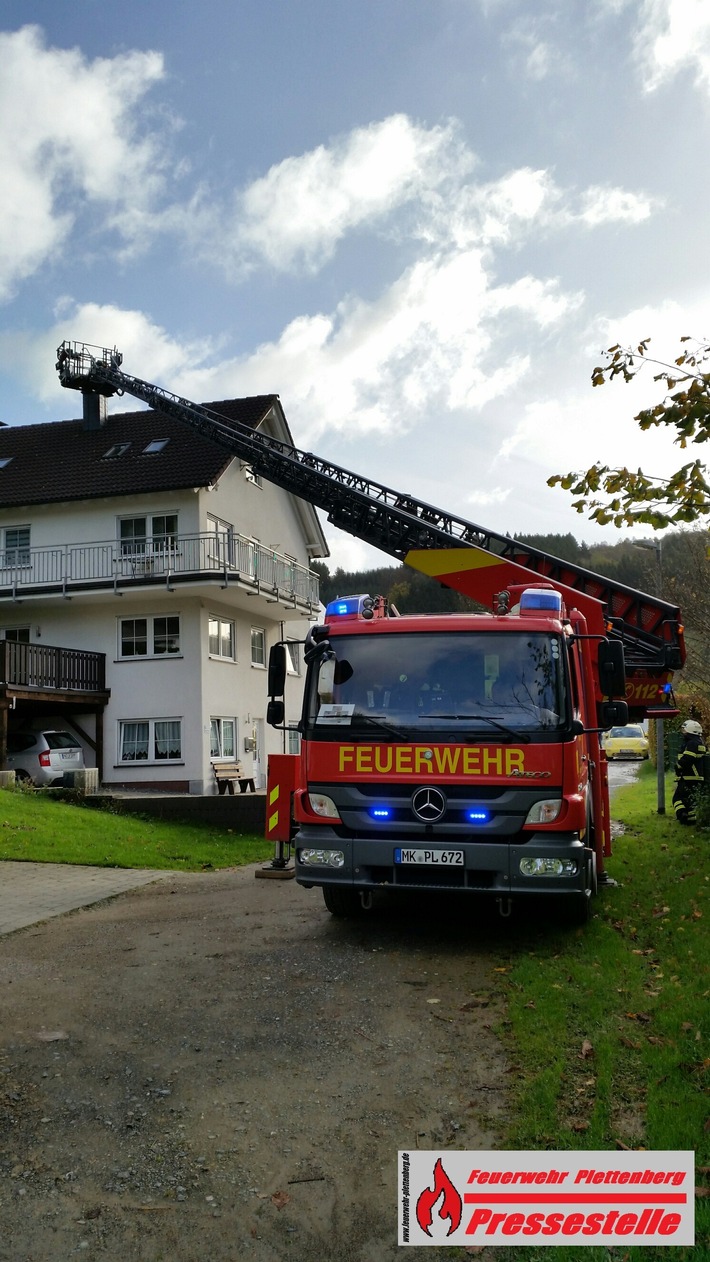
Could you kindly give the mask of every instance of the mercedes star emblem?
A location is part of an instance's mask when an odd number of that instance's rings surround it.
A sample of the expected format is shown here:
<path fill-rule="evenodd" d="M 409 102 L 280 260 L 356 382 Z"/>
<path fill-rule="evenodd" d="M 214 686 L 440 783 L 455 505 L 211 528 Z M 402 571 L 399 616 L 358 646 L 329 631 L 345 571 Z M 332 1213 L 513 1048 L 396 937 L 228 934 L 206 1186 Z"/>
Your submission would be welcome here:
<path fill-rule="evenodd" d="M 443 817 L 446 811 L 447 801 L 443 792 L 437 788 L 426 786 L 415 791 L 411 800 L 413 812 L 420 821 L 427 824 L 435 823 Z"/>

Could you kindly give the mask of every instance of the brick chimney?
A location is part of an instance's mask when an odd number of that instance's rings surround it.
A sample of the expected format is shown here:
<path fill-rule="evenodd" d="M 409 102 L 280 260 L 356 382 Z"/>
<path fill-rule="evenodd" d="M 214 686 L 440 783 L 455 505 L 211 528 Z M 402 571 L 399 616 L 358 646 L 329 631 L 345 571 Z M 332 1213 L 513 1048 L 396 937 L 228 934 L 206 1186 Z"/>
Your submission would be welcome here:
<path fill-rule="evenodd" d="M 103 395 L 88 391 L 82 391 L 83 407 L 83 427 L 85 431 L 92 431 L 100 429 L 105 424 L 107 417 L 107 398 Z"/>

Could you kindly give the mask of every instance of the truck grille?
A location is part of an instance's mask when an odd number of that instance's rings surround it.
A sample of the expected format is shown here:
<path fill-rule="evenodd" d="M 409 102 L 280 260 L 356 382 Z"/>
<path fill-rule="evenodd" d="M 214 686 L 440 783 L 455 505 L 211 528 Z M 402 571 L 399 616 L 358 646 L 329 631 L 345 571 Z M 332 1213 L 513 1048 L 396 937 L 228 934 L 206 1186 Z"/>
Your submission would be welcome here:
<path fill-rule="evenodd" d="M 492 888 L 498 875 L 494 870 L 441 869 L 424 865 L 394 867 L 384 866 L 374 866 L 364 872 L 370 882 L 392 888 L 403 888 L 478 889 L 483 890 Z"/>

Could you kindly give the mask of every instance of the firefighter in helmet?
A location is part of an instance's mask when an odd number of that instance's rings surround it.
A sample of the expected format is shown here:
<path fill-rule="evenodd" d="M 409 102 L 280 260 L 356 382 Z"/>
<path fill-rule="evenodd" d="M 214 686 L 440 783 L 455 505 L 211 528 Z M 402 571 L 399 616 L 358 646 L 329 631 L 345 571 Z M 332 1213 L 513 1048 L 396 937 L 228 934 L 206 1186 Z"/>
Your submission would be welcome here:
<path fill-rule="evenodd" d="M 696 798 L 698 790 L 704 783 L 704 758 L 707 751 L 700 722 L 688 718 L 681 726 L 683 741 L 675 766 L 677 781 L 673 797 L 673 804 L 677 820 L 683 824 L 694 824 L 696 820 Z"/>

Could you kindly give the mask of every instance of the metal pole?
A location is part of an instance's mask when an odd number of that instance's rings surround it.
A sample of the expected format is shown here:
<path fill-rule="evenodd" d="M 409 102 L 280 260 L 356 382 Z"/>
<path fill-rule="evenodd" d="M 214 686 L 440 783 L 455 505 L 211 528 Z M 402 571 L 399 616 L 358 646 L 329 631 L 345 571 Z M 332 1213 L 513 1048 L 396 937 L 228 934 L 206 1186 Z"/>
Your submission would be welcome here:
<path fill-rule="evenodd" d="M 665 755 L 664 732 L 664 721 L 661 717 L 657 722 L 657 813 L 662 816 L 666 814 L 665 807 Z M 663 589 L 662 541 L 658 540 L 655 546 L 657 565 L 658 597 L 662 599 Z"/>
<path fill-rule="evenodd" d="M 664 735 L 664 718 L 656 718 L 657 794 L 657 813 L 665 816 L 665 758 Z M 633 546 L 655 552 L 657 570 L 656 577 L 657 593 L 660 599 L 663 593 L 663 573 L 662 540 L 653 542 L 641 541 L 634 542 Z"/>
<path fill-rule="evenodd" d="M 657 813 L 665 816 L 665 759 L 664 736 L 664 722 L 663 718 L 656 719 L 656 746 L 657 768 Z"/>

